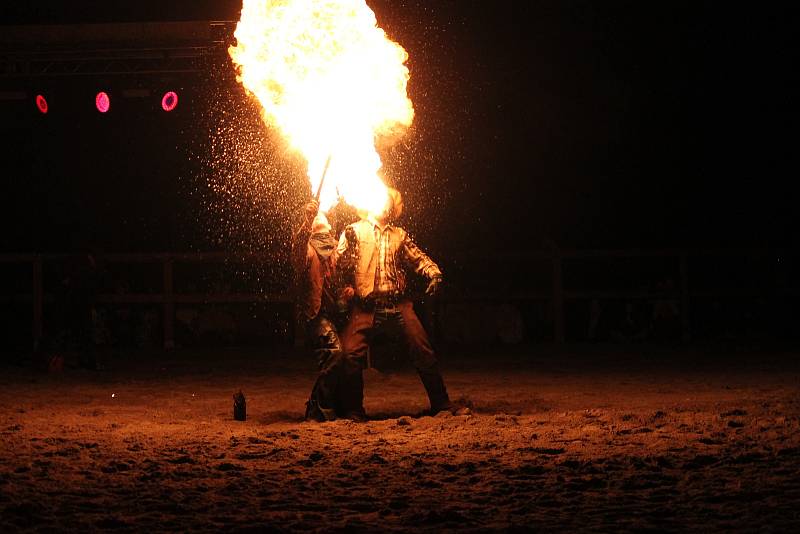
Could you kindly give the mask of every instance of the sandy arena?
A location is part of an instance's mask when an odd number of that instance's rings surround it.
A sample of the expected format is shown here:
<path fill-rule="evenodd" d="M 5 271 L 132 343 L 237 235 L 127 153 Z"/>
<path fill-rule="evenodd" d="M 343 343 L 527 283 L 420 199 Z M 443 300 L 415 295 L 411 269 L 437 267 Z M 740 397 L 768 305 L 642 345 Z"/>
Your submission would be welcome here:
<path fill-rule="evenodd" d="M 314 375 L 311 360 L 289 351 L 188 351 L 116 354 L 108 360 L 111 369 L 100 373 L 66 368 L 62 374 L 38 374 L 18 366 L 3 365 L 0 372 L 0 532 L 69 530 L 194 531 L 243 530 L 458 530 L 475 531 L 521 529 L 609 531 L 720 530 L 799 531 L 800 520 L 800 355 L 777 351 L 757 352 L 598 347 L 557 349 L 533 345 L 517 349 L 487 349 L 457 360 L 453 349 L 445 354 L 445 377 L 452 396 L 472 404 L 475 416 L 417 417 L 426 406 L 422 385 L 410 369 L 367 373 L 366 408 L 372 420 L 362 424 L 344 421 L 322 424 L 302 422 L 302 409 Z M 248 421 L 232 421 L 232 394 L 241 388 L 247 397 Z"/>

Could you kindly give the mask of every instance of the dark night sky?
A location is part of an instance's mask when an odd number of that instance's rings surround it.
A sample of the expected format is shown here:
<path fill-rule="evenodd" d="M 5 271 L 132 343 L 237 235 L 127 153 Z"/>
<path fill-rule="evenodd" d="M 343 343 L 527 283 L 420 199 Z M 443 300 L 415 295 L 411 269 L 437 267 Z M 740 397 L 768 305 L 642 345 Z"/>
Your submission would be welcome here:
<path fill-rule="evenodd" d="M 429 175 L 438 201 L 434 207 L 420 202 L 427 191 L 408 191 L 410 224 L 424 241 L 442 253 L 491 255 L 501 250 L 539 248 L 550 242 L 567 247 L 750 246 L 796 246 L 795 174 L 790 144 L 796 135 L 783 136 L 796 113 L 789 81 L 791 28 L 786 12 L 733 12 L 717 3 L 688 2 L 492 1 L 426 0 L 398 1 L 369 1 L 386 32 L 408 50 L 418 143 L 425 146 L 414 172 Z M 59 219 L 79 221 L 70 211 L 89 211 L 95 221 L 126 218 L 113 247 L 122 250 L 200 247 L 179 230 L 163 228 L 178 217 L 162 204 L 143 201 L 135 208 L 115 206 L 115 190 L 150 190 L 137 184 L 109 184 L 74 137 L 54 128 L 42 133 L 33 125 L 4 125 L 6 159 L 19 167 L 4 187 L 4 225 L 16 227 L 5 249 L 34 250 L 53 247 Z M 3 24 L 238 19 L 238 1 L 162 2 L 27 2 L 4 6 Z M 131 126 L 116 118 L 115 137 L 127 141 L 106 146 L 109 161 L 126 162 L 141 175 L 146 158 L 152 175 L 182 174 L 188 156 L 180 138 L 194 127 L 190 113 L 164 135 L 174 136 L 160 145 L 152 137 L 165 131 L 164 118 Z M 48 147 L 49 156 L 26 165 L 15 137 L 27 136 L 27 149 Z M 164 194 L 180 214 L 184 201 L 171 176 L 160 176 Z M 90 183 L 91 196 L 72 201 L 66 175 Z M 82 127 L 96 133 L 95 116 Z M 120 172 L 119 181 L 131 180 L 130 173 Z M 26 211 L 36 216 L 19 224 Z"/>

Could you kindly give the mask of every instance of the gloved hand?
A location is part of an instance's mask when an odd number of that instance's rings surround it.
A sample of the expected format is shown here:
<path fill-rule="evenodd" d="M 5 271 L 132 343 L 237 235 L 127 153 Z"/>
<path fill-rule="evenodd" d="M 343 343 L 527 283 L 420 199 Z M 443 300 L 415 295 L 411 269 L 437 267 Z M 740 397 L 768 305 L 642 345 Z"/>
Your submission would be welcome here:
<path fill-rule="evenodd" d="M 354 297 L 354 289 L 350 286 L 346 286 L 338 291 L 336 302 L 337 307 L 339 312 L 346 313 L 348 309 L 349 305 L 351 301 Z"/>
<path fill-rule="evenodd" d="M 346 238 L 350 245 L 356 245 L 358 240 L 356 235 L 355 230 L 352 226 L 348 226 L 345 230 L 345 234 Z"/>
<path fill-rule="evenodd" d="M 354 295 L 354 288 L 350 286 L 345 286 L 339 290 L 338 297 L 342 301 L 349 303 L 349 301 L 353 299 Z"/>
<path fill-rule="evenodd" d="M 430 296 L 434 296 L 440 291 L 442 283 L 442 276 L 434 276 L 430 281 L 425 291 L 426 295 Z"/>
<path fill-rule="evenodd" d="M 319 204 L 316 200 L 312 200 L 304 206 L 303 211 L 306 222 L 310 225 L 318 213 L 319 209 Z"/>

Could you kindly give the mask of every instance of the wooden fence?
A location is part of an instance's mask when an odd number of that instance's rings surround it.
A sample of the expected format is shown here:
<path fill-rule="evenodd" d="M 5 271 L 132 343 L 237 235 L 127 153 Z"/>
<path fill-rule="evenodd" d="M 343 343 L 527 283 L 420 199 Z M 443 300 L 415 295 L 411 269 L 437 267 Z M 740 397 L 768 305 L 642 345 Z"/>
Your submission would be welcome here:
<path fill-rule="evenodd" d="M 537 252 L 504 260 L 522 262 L 550 262 L 550 289 L 546 291 L 520 291 L 501 294 L 489 291 L 447 295 L 438 305 L 461 300 L 474 301 L 504 299 L 549 301 L 553 317 L 553 338 L 558 344 L 566 340 L 565 303 L 571 300 L 614 299 L 654 299 L 667 297 L 679 301 L 683 340 L 689 340 L 691 336 L 691 299 L 698 297 L 756 297 L 777 294 L 794 297 L 800 296 L 799 287 L 764 284 L 757 288 L 731 287 L 706 289 L 690 286 L 690 263 L 698 258 L 764 258 L 768 259 L 797 258 L 798 251 L 749 249 L 704 250 L 666 249 L 653 250 L 637 249 L 633 250 L 564 250 Z M 163 347 L 169 350 L 175 346 L 175 304 L 246 303 L 292 303 L 288 290 L 275 293 L 253 292 L 218 292 L 186 293 L 176 292 L 174 265 L 178 263 L 230 263 L 269 262 L 270 258 L 263 254 L 235 255 L 218 252 L 198 253 L 105 254 L 97 259 L 109 265 L 115 263 L 137 263 L 160 264 L 163 278 L 162 290 L 157 293 L 106 293 L 98 295 L 97 302 L 111 304 L 154 304 L 162 307 Z M 677 286 L 666 295 L 663 290 L 648 289 L 571 289 L 564 284 L 564 262 L 572 263 L 590 260 L 636 259 L 647 258 L 677 262 Z M 29 301 L 32 307 L 32 334 L 34 349 L 40 345 L 44 331 L 44 307 L 49 298 L 44 282 L 43 265 L 47 262 L 63 262 L 75 256 L 59 254 L 0 254 L 0 264 L 29 264 L 31 269 L 31 291 L 0 296 L 0 300 Z"/>

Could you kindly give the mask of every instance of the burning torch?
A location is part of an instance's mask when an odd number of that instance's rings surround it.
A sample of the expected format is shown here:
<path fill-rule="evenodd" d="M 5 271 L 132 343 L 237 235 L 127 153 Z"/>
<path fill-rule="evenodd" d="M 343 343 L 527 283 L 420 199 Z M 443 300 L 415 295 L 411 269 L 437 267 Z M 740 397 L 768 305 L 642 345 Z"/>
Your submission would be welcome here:
<path fill-rule="evenodd" d="M 314 199 L 318 203 L 320 199 L 322 190 L 327 172 L 331 161 L 332 154 L 329 154 L 325 163 L 319 185 Z"/>

